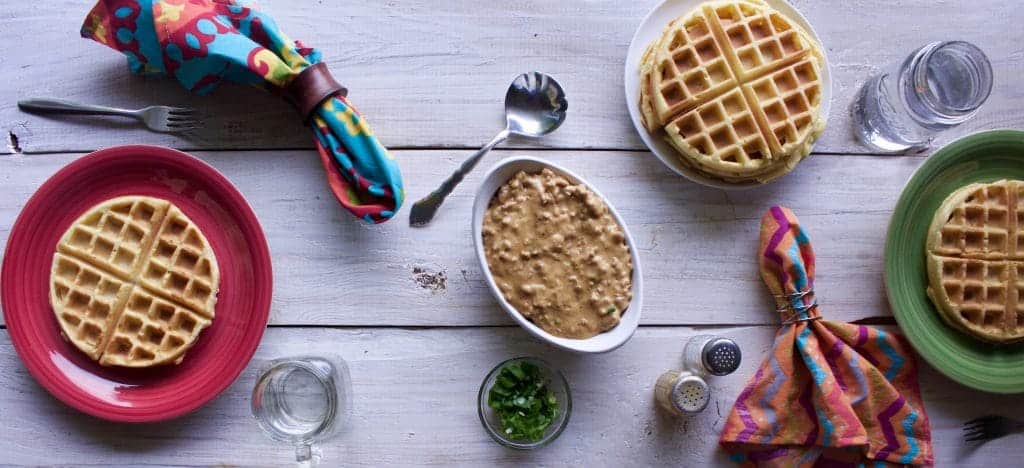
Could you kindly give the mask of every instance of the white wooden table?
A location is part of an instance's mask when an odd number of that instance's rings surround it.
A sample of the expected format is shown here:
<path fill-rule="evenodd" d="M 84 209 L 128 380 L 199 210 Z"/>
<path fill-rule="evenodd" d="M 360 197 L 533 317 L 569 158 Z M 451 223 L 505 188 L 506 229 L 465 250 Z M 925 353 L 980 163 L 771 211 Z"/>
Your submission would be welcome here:
<path fill-rule="evenodd" d="M 1019 7 L 1003 0 L 793 0 L 816 28 L 831 58 L 835 94 L 829 125 L 811 157 L 796 172 L 766 187 L 736 193 L 704 188 L 672 174 L 644 149 L 628 120 L 621 80 L 624 57 L 635 27 L 656 1 L 571 0 L 555 1 L 401 0 L 385 2 L 265 0 L 264 4 L 287 33 L 321 49 L 336 76 L 352 90 L 350 96 L 399 160 L 410 200 L 421 196 L 501 127 L 503 91 L 515 73 L 536 69 L 556 75 L 569 94 L 570 112 L 564 128 L 543 141 L 515 141 L 488 157 L 483 166 L 509 155 L 538 155 L 573 169 L 597 186 L 619 209 L 638 242 L 646 281 L 643 326 L 625 347 L 604 356 L 571 356 L 534 341 L 502 312 L 487 291 L 471 246 L 469 217 L 473 191 L 485 167 L 470 176 L 429 229 L 410 230 L 405 209 L 390 223 L 371 227 L 352 218 L 329 195 L 309 135 L 286 104 L 250 88 L 227 85 L 208 98 L 189 96 L 174 81 L 129 77 L 122 56 L 77 36 L 88 1 L 20 2 L 0 1 L 0 137 L 0 242 L 5 242 L 17 214 L 37 186 L 65 164 L 96 148 L 129 143 L 159 144 L 186 150 L 217 167 L 244 193 L 260 218 L 273 254 L 275 287 L 270 326 L 249 369 L 220 397 L 193 414 L 162 424 L 135 426 L 106 423 L 78 413 L 49 396 L 24 370 L 4 329 L 0 336 L 0 464 L 193 465 L 280 465 L 292 461 L 291 448 L 265 439 L 249 415 L 248 399 L 258 363 L 275 357 L 331 351 L 342 354 L 351 366 L 355 409 L 348 428 L 324 448 L 326 463 L 352 465 L 477 465 L 696 466 L 729 464 L 715 442 L 725 414 L 771 343 L 777 320 L 755 268 L 759 216 L 772 204 L 789 205 L 807 226 L 818 255 L 817 289 L 827 317 L 895 328 L 882 288 L 882 245 L 889 214 L 904 183 L 924 157 L 872 155 L 853 140 L 846 109 L 863 79 L 929 40 L 959 38 L 974 42 L 990 55 L 996 76 L 992 97 L 974 120 L 941 136 L 939 143 L 982 129 L 1024 127 L 1024 54 Z M 564 367 L 576 401 L 569 428 L 553 445 L 531 453 L 509 452 L 491 441 L 480 426 L 475 409 L 476 391 L 486 371 L 505 358 L 525 354 L 540 355 Z M 1024 456 L 1019 437 L 1003 439 L 973 451 L 959 441 L 962 421 L 988 412 L 1024 416 L 1021 397 L 987 395 L 959 386 L 922 362 L 921 380 L 939 464 L 983 466 Z M 700 329 L 739 340 L 746 360 L 736 374 L 711 381 L 714 401 L 706 412 L 684 423 L 661 415 L 653 405 L 653 384 L 660 373 L 678 363 L 684 341 Z M 160 103 L 196 107 L 213 114 L 208 130 L 193 140 L 151 133 L 117 121 L 41 117 L 18 112 L 15 100 L 40 95 L 130 107 Z"/>

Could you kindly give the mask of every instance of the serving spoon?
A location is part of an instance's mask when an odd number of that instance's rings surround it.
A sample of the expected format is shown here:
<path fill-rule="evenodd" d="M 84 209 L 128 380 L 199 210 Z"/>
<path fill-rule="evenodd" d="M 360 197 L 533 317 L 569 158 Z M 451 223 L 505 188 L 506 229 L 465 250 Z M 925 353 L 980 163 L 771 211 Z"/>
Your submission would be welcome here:
<path fill-rule="evenodd" d="M 565 120 L 567 105 L 564 91 L 554 78 L 546 74 L 538 72 L 520 74 L 511 84 L 506 94 L 505 102 L 506 126 L 496 137 L 462 163 L 460 167 L 435 190 L 427 196 L 414 203 L 410 212 L 410 225 L 415 227 L 424 226 L 430 222 L 445 199 L 474 167 L 485 154 L 513 134 L 533 138 L 541 137 L 556 130 Z"/>

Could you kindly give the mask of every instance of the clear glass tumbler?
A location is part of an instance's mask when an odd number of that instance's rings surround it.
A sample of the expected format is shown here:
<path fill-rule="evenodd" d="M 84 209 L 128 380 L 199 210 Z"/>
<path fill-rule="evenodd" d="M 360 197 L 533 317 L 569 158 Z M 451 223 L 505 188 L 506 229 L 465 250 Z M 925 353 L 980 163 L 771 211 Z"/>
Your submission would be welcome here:
<path fill-rule="evenodd" d="M 852 108 L 855 130 L 862 143 L 885 152 L 912 152 L 926 150 L 935 133 L 962 123 L 972 117 L 989 96 L 993 81 L 991 64 L 983 52 L 972 44 L 960 41 L 944 41 L 930 43 L 915 51 L 901 63 L 894 64 L 866 82 Z"/>
<path fill-rule="evenodd" d="M 345 423 L 351 409 L 351 383 L 348 369 L 344 360 L 337 356 L 305 356 L 274 360 L 260 367 L 260 371 L 252 394 L 251 409 L 258 424 L 272 439 L 293 444 L 296 450 L 296 461 L 304 466 L 313 466 L 319 463 L 322 454 L 316 444 L 330 437 Z"/>

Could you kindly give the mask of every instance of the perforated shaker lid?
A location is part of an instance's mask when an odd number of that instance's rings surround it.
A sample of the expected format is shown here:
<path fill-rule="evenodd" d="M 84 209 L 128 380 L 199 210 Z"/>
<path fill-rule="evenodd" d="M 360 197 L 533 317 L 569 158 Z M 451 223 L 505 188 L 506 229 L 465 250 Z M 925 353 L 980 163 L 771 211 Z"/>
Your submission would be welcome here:
<path fill-rule="evenodd" d="M 691 374 L 681 376 L 677 381 L 673 388 L 672 395 L 672 403 L 681 413 L 690 414 L 698 413 L 704 410 L 710 401 L 710 394 L 709 387 L 701 377 Z"/>
<path fill-rule="evenodd" d="M 722 376 L 727 375 L 735 371 L 739 366 L 741 362 L 741 352 L 739 347 L 735 341 L 727 338 L 719 337 L 708 342 L 704 347 L 702 353 L 702 362 L 706 370 L 711 374 L 717 376 Z"/>

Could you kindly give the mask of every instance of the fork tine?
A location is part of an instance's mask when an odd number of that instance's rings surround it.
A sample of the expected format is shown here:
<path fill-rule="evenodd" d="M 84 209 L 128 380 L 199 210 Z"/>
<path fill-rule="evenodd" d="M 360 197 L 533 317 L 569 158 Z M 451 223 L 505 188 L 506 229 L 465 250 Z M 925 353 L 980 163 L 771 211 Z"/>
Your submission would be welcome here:
<path fill-rule="evenodd" d="M 193 118 L 167 118 L 167 126 L 177 126 L 198 125 L 202 123 L 201 121 Z"/>
<path fill-rule="evenodd" d="M 995 416 L 983 416 L 967 421 L 963 424 L 966 426 L 969 425 L 982 424 L 988 421 L 995 419 Z"/>
<path fill-rule="evenodd" d="M 968 422 L 963 424 L 962 430 L 966 432 L 967 431 L 976 430 L 981 428 L 985 426 L 985 422 Z"/>
<path fill-rule="evenodd" d="M 966 431 L 961 435 L 965 438 L 976 437 L 980 435 L 982 435 L 986 433 L 986 431 L 982 429 L 976 429 L 974 430 Z"/>
<path fill-rule="evenodd" d="M 979 434 L 969 437 L 965 437 L 964 440 L 966 442 L 978 442 L 991 440 L 994 438 L 985 434 Z"/>
<path fill-rule="evenodd" d="M 171 107 L 167 110 L 171 113 L 182 114 L 192 114 L 196 113 L 196 110 L 192 108 L 178 107 Z"/>

